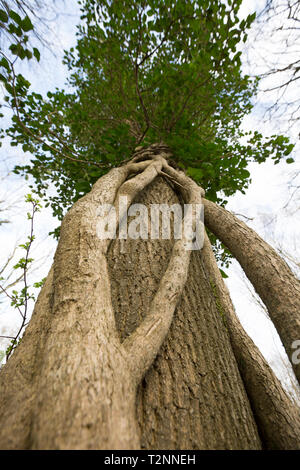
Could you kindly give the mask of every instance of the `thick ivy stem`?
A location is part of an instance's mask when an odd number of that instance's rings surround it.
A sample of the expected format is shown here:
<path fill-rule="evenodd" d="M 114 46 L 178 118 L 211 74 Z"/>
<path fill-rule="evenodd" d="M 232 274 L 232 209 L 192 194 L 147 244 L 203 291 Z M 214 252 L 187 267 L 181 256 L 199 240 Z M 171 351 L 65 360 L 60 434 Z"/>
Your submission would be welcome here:
<path fill-rule="evenodd" d="M 220 273 L 208 238 L 206 234 L 203 250 L 203 254 L 208 260 L 207 266 L 209 270 L 208 275 L 221 313 L 226 323 L 233 349 L 244 384 L 255 416 L 261 438 L 265 447 L 269 449 L 300 449 L 300 418 L 299 407 L 293 403 L 263 356 L 241 325 L 236 314 L 227 288 Z"/>
<path fill-rule="evenodd" d="M 248 278 L 265 305 L 282 341 L 291 362 L 297 378 L 300 384 L 300 365 L 293 360 L 294 349 L 300 338 L 300 283 L 295 277 L 286 263 L 276 252 L 273 248 L 269 245 L 255 232 L 230 212 L 208 200 L 204 200 L 206 226 L 224 243 L 241 265 Z"/>

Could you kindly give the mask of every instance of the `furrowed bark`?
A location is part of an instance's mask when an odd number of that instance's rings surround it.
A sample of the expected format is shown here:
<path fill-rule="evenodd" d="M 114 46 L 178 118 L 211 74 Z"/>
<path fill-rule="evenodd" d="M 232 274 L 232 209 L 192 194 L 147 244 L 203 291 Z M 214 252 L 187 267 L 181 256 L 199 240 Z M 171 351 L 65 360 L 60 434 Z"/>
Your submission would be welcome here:
<path fill-rule="evenodd" d="M 293 274 L 288 266 L 272 247 L 263 240 L 250 228 L 231 213 L 210 201 L 204 199 L 205 215 L 205 225 L 224 243 L 241 265 L 248 278 L 265 305 L 282 341 L 291 362 L 297 378 L 300 384 L 300 364 L 296 364 L 292 359 L 296 342 L 300 340 L 300 284 Z"/>
<path fill-rule="evenodd" d="M 151 161 L 131 163 L 123 167 L 113 170 L 95 184 L 91 192 L 76 203 L 66 216 L 62 224 L 60 241 L 55 256 L 54 265 L 39 298 L 32 321 L 19 348 L 0 374 L 6 395 L 2 403 L 4 412 L 0 418 L 1 432 L 0 448 L 63 449 L 130 449 L 139 448 L 139 433 L 135 415 L 136 387 L 154 358 L 168 330 L 178 298 L 185 282 L 191 252 L 180 258 L 182 248 L 179 243 L 174 248 L 170 261 L 170 279 L 164 279 L 136 335 L 137 344 L 129 339 L 125 345 L 121 344 L 115 323 L 115 317 L 111 302 L 110 281 L 108 276 L 106 254 L 111 241 L 97 237 L 97 211 L 100 204 L 118 204 L 120 195 L 127 195 L 129 206 L 135 196 L 156 177 L 164 161 L 158 157 Z M 22 377 L 11 378 L 10 373 L 16 369 L 9 366 L 24 353 L 27 358 L 16 365 L 23 367 Z M 27 345 L 26 339 L 34 327 L 36 343 Z M 165 298 L 164 308 L 158 304 Z M 37 331 L 43 327 L 41 339 Z M 173 297 L 169 303 L 170 289 Z M 172 278 L 176 269 L 177 279 Z M 20 405 L 17 411 L 12 406 Z M 17 386 L 25 386 L 18 391 Z M 134 176 L 126 182 L 129 175 Z"/>
<path fill-rule="evenodd" d="M 209 240 L 206 234 L 202 255 L 208 259 L 210 281 L 214 289 L 219 308 L 225 318 L 233 349 L 238 365 L 255 417 L 263 444 L 268 449 L 290 450 L 295 449 L 300 449 L 300 409 L 288 396 L 269 365 L 249 336 L 245 331 L 236 315 L 229 293 L 218 268 Z"/>
<path fill-rule="evenodd" d="M 160 282 L 157 292 L 152 301 L 148 312 L 144 320 L 123 344 L 132 361 L 135 366 L 133 372 L 138 385 L 154 359 L 158 350 L 162 343 L 170 326 L 175 308 L 187 279 L 191 251 L 186 248 L 189 241 L 186 237 L 182 226 L 182 238 L 175 241 L 168 266 Z M 194 182 L 188 181 L 189 185 L 186 186 L 187 200 L 189 204 L 201 204 L 201 196 L 203 192 Z M 192 214 L 193 208 L 190 206 L 190 212 L 185 216 L 189 218 Z M 162 160 L 162 165 L 167 166 L 166 161 Z M 141 355 L 141 349 L 145 351 Z"/>
<path fill-rule="evenodd" d="M 231 345 L 229 335 L 209 276 L 212 260 L 200 251 L 185 251 L 185 240 L 141 239 L 112 240 L 100 239 L 97 231 L 98 209 L 101 204 L 112 204 L 121 219 L 132 202 L 143 202 L 148 208 L 151 203 L 200 202 L 204 192 L 183 173 L 175 170 L 165 161 L 170 151 L 162 143 L 136 152 L 131 162 L 111 171 L 94 185 L 92 191 L 74 205 L 63 221 L 60 240 L 52 269 L 38 300 L 32 320 L 20 345 L 1 372 L 0 381 L 5 394 L 0 403 L 0 448 L 61 449 L 133 449 L 141 447 L 151 449 L 260 449 L 261 445 L 256 423 Z M 127 204 L 118 211 L 121 196 L 127 196 Z"/>
<path fill-rule="evenodd" d="M 30 437 L 32 417 L 32 409 L 35 399 L 35 391 L 33 383 L 35 374 L 39 374 L 41 366 L 41 357 L 51 322 L 51 309 L 53 298 L 53 267 L 48 275 L 44 286 L 37 300 L 33 314 L 29 324 L 23 336 L 22 341 L 16 349 L 6 365 L 2 367 L 0 377 L 0 449 L 25 449 L 30 447 Z"/>
<path fill-rule="evenodd" d="M 176 305 L 168 304 L 168 321 L 160 325 L 160 329 L 151 332 L 152 342 L 147 341 L 149 335 L 141 336 L 137 355 L 120 343 L 115 324 L 114 313 L 111 302 L 110 285 L 105 254 L 110 241 L 99 240 L 96 235 L 95 224 L 97 206 L 103 201 L 104 181 L 91 192 L 92 197 L 85 196 L 70 212 L 63 222 L 60 243 L 56 253 L 54 266 L 55 282 L 52 330 L 45 349 L 43 369 L 38 382 L 37 399 L 33 422 L 33 448 L 62 448 L 66 449 L 91 448 L 122 449 L 139 448 L 139 437 L 135 417 L 135 400 L 137 380 L 141 378 L 149 364 L 149 356 L 153 360 L 168 329 Z M 140 190 L 154 179 L 161 164 L 156 161 L 149 163 L 142 173 L 123 183 L 116 196 L 117 201 L 120 194 L 128 196 L 129 203 Z M 152 306 L 149 313 L 145 318 L 146 327 L 154 319 Z M 61 346 L 58 361 L 53 352 L 58 340 Z M 105 200 L 109 202 L 113 193 L 110 180 L 109 193 Z M 177 287 L 179 293 L 185 280 L 183 276 Z M 183 261 L 183 271 L 185 272 L 189 259 Z"/>
<path fill-rule="evenodd" d="M 88 295 L 91 289 L 102 286 L 105 291 L 105 276 L 93 280 L 85 266 L 85 261 L 91 269 L 89 243 L 93 254 L 93 248 L 97 248 L 97 260 L 104 271 L 100 259 L 105 249 L 102 242 L 89 231 L 95 224 L 91 207 L 98 203 L 113 202 L 117 190 L 129 173 L 129 168 L 120 168 L 112 171 L 98 182 L 91 193 L 76 204 L 66 217 L 63 224 L 61 241 L 56 254 L 56 260 L 38 299 L 30 324 L 19 347 L 1 371 L 0 380 L 1 389 L 0 438 L 1 449 L 52 448 L 76 447 L 73 436 L 69 435 L 71 430 L 84 447 L 90 445 L 84 440 L 85 430 L 91 428 L 88 415 L 89 406 L 84 410 L 85 401 L 90 402 L 96 399 L 98 383 L 94 385 L 97 375 L 89 379 L 90 365 L 98 372 L 99 345 L 92 348 L 104 329 L 98 328 L 99 316 L 106 308 L 107 322 L 114 320 L 107 297 L 107 292 L 102 292 L 100 311 L 95 313 L 94 307 L 100 304 Z M 81 426 L 77 427 L 75 410 L 68 406 L 69 399 L 75 409 L 82 408 L 86 416 L 82 420 Z M 106 340 L 111 354 L 117 342 L 108 342 L 114 331 L 108 328 Z M 83 219 L 90 215 L 92 219 L 84 228 Z M 80 397 L 81 386 L 86 395 L 81 402 Z M 134 416 L 134 407 L 128 399 L 128 407 L 133 406 L 133 411 L 127 416 Z M 131 387 L 126 381 L 118 387 Z M 109 387 L 117 390 L 117 382 Z M 133 437 L 130 445 L 135 447 L 136 443 Z M 103 446 L 106 446 L 107 437 L 103 437 Z M 93 363 L 89 363 L 89 355 L 92 355 Z M 89 346 L 85 343 L 88 339 L 92 340 Z M 82 301 L 82 313 L 78 310 Z M 87 358 L 83 356 L 87 346 Z M 104 376 L 102 387 L 106 388 Z M 99 264 L 95 272 L 95 278 L 99 269 Z M 104 400 L 102 408 L 108 405 Z M 105 418 L 102 423 L 105 432 Z M 93 305 L 89 311 L 89 301 Z M 113 359 L 118 363 L 118 355 Z M 91 438 L 91 446 L 96 444 Z M 92 338 L 87 338 L 90 331 Z M 113 409 L 112 414 L 118 414 Z M 68 443 L 64 441 L 66 435 Z M 96 331 L 93 335 L 93 326 Z M 109 376 L 109 368 L 106 371 Z"/>
<path fill-rule="evenodd" d="M 188 278 L 177 306 L 169 332 L 154 362 L 150 367 L 138 389 L 137 406 L 137 413 L 141 435 L 141 448 L 150 449 L 259 449 L 261 445 L 254 419 L 232 350 L 227 332 L 217 308 L 212 289 L 206 275 L 207 267 L 200 251 L 192 251 Z M 174 244 L 174 240 L 135 240 L 128 239 L 123 241 L 117 240 L 113 241 L 108 252 L 108 260 L 112 291 L 112 299 L 116 317 L 117 328 L 124 345 L 142 321 L 143 317 L 156 293 L 160 282 L 167 269 Z M 183 188 L 163 175 L 157 178 L 135 198 L 134 202 L 147 205 L 163 203 L 172 204 L 182 202 L 181 195 L 177 196 L 179 190 L 184 192 Z M 177 181 L 184 186 L 186 197 L 188 189 L 187 177 Z M 167 167 L 163 167 L 163 172 L 167 173 Z"/>

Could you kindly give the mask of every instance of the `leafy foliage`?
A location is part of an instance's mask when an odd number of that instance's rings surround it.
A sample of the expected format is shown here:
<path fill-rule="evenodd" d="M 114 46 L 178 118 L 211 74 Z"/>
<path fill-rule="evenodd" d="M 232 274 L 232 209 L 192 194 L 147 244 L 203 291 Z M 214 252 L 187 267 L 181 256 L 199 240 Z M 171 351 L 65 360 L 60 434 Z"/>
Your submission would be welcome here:
<path fill-rule="evenodd" d="M 66 209 L 90 189 L 93 183 L 109 169 L 128 159 L 137 145 L 146 146 L 154 142 L 163 142 L 170 146 L 177 164 L 205 188 L 207 197 L 224 204 L 228 196 L 238 191 L 244 191 L 251 179 L 247 167 L 249 161 L 262 162 L 271 157 L 276 163 L 291 153 L 293 146 L 284 136 L 272 136 L 266 140 L 259 132 L 245 133 L 241 131 L 242 118 L 251 110 L 251 98 L 256 91 L 257 81 L 242 75 L 239 43 L 247 39 L 247 32 L 256 14 L 241 21 L 238 16 L 241 0 L 200 0 L 156 0 L 129 2 L 117 0 L 82 0 L 81 4 L 82 13 L 76 48 L 65 53 L 65 62 L 70 70 L 69 85 L 72 91 L 57 90 L 47 93 L 47 98 L 29 90 L 29 83 L 16 76 L 7 89 L 7 101 L 14 111 L 13 122 L 8 131 L 14 145 L 22 145 L 24 151 L 32 152 L 33 157 L 27 165 L 15 169 L 16 173 L 32 174 L 36 183 L 36 190 L 52 207 L 54 214 L 61 220 Z M 49 195 L 49 183 L 55 184 L 56 195 Z"/>
<path fill-rule="evenodd" d="M 16 74 L 14 66 L 17 60 L 32 59 L 34 56 L 39 62 L 40 58 L 40 54 L 37 48 L 28 46 L 29 38 L 27 33 L 33 30 L 33 26 L 28 14 L 22 17 L 15 11 L 9 8 L 5 2 L 1 2 L 0 15 L 0 34 L 6 36 L 9 42 L 9 46 L 7 51 L 0 50 L 0 80 L 3 84 L 7 94 L 4 99 L 15 111 L 18 110 L 18 103 L 27 93 L 30 83 L 20 74 Z M 3 136 L 3 130 L 1 130 L 1 136 Z M 4 117 L 1 112 L 0 117 Z"/>
<path fill-rule="evenodd" d="M 0 17 L 0 24 L 1 32 L 7 36 L 8 36 L 10 44 L 9 49 L 13 55 L 20 57 L 22 60 L 26 58 L 31 60 L 33 54 L 39 56 L 39 52 L 35 48 L 33 52 L 27 47 L 29 38 L 26 33 L 33 30 L 33 26 L 31 21 L 28 15 L 21 17 L 18 12 L 15 11 L 7 6 L 2 4 L 4 2 L 1 2 Z M 7 68 L 8 63 L 3 66 Z"/>

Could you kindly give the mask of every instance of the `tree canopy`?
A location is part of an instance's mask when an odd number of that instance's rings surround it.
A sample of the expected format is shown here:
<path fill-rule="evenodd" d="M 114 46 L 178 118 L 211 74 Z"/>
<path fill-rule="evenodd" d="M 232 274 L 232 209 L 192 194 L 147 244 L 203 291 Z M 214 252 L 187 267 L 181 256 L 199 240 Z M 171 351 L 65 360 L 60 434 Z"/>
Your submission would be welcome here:
<path fill-rule="evenodd" d="M 15 71 L 15 65 L 12 61 L 0 62 L 5 71 L 2 76 L 7 92 L 6 101 L 13 110 L 12 125 L 5 131 L 11 138 L 11 145 L 19 145 L 32 154 L 29 164 L 15 168 L 15 172 L 32 175 L 36 184 L 35 190 L 52 206 L 53 212 L 60 220 L 71 205 L 89 190 L 98 178 L 110 169 L 128 159 L 137 146 L 146 146 L 154 142 L 163 142 L 171 148 L 174 161 L 205 189 L 207 198 L 222 203 L 238 190 L 243 192 L 251 179 L 247 167 L 250 161 L 262 162 L 271 157 L 276 164 L 291 153 L 293 146 L 286 137 L 274 135 L 266 139 L 259 131 L 244 132 L 241 127 L 242 119 L 252 110 L 251 97 L 256 93 L 257 81 L 242 73 L 240 43 L 246 40 L 249 28 L 255 17 L 255 13 L 241 20 L 239 10 L 242 0 L 225 1 L 219 0 L 158 0 L 130 2 L 93 0 L 80 1 L 82 14 L 77 33 L 77 46 L 64 53 L 69 72 L 68 89 L 51 91 L 45 97 L 29 89 L 31 84 Z M 56 188 L 56 194 L 52 195 L 47 190 L 52 182 Z M 293 158 L 286 158 L 289 164 Z"/>

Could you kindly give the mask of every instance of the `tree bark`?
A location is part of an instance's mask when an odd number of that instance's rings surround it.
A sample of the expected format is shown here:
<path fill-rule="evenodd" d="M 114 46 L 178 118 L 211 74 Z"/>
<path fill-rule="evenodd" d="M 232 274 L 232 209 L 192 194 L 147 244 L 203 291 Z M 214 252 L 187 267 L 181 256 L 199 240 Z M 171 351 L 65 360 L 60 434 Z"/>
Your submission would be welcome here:
<path fill-rule="evenodd" d="M 139 448 L 139 435 L 135 415 L 135 399 L 137 385 L 153 361 L 170 325 L 175 307 L 187 277 L 190 253 L 183 249 L 186 241 L 184 237 L 174 243 L 168 266 L 143 321 L 131 337 L 121 344 L 117 333 L 112 306 L 106 256 L 110 241 L 99 239 L 97 232 L 97 210 L 101 205 L 117 203 L 121 195 L 127 194 L 129 206 L 137 193 L 156 177 L 162 166 L 162 158 L 155 157 L 152 161 L 132 163 L 112 171 L 97 182 L 90 194 L 78 201 L 65 217 L 52 271 L 42 292 L 30 325 L 19 348 L 14 355 L 15 365 L 22 366 L 20 381 L 14 380 L 15 387 L 25 385 L 25 391 L 8 390 L 7 396 L 2 403 L 2 417 L 8 416 L 1 429 L 1 448 L 64 449 L 92 448 L 125 449 Z M 34 356 L 24 361 L 17 362 L 29 342 L 28 352 L 40 352 L 39 367 L 33 371 L 30 367 Z M 0 378 L 4 380 L 3 389 L 8 389 L 15 366 L 9 362 Z M 201 201 L 201 194 L 194 182 L 190 181 L 187 190 L 191 202 Z M 30 344 L 30 334 L 42 327 L 46 337 Z M 18 413 L 10 405 L 21 401 L 22 411 Z"/>
<path fill-rule="evenodd" d="M 250 228 L 231 213 L 208 200 L 204 200 L 205 212 L 205 224 L 224 244 L 239 262 L 247 276 L 265 305 L 282 341 L 291 362 L 297 378 L 300 384 L 300 365 L 291 360 L 294 352 L 293 343 L 300 340 L 300 283 L 295 277 L 286 263 L 276 252 L 276 251 L 263 240 Z"/>
<path fill-rule="evenodd" d="M 286 450 L 300 449 L 300 413 L 299 406 L 292 401 L 285 391 L 269 365 L 259 350 L 244 330 L 236 314 L 227 288 L 222 278 L 220 271 L 215 262 L 215 258 L 207 235 L 203 250 L 203 254 L 211 261 L 208 263 L 210 280 L 219 309 L 225 317 L 233 349 L 238 365 L 254 414 L 260 435 L 265 448 L 269 449 Z"/>
<path fill-rule="evenodd" d="M 170 167 L 165 160 L 168 154 L 162 145 L 136 155 L 132 161 L 122 167 L 114 169 L 96 183 L 91 192 L 75 204 L 63 221 L 60 240 L 52 268 L 38 299 L 31 321 L 20 344 L 0 373 L 0 448 L 5 449 L 167 449 L 260 449 L 261 442 L 255 420 L 230 342 L 230 337 L 209 276 L 212 260 L 202 251 L 185 251 L 185 238 L 177 240 L 101 240 L 96 230 L 99 205 L 113 203 L 117 210 L 121 196 L 128 196 L 128 207 L 118 210 L 121 217 L 132 202 L 143 202 L 148 208 L 151 203 L 201 202 L 202 191 L 193 181 Z"/>
<path fill-rule="evenodd" d="M 259 449 L 261 445 L 248 399 L 235 360 L 226 328 L 218 311 L 207 274 L 207 261 L 200 252 L 192 251 L 188 278 L 166 339 L 155 361 L 147 373 L 138 390 L 137 410 L 140 429 L 142 449 Z M 115 239 L 108 254 L 113 302 L 117 325 L 122 340 L 132 333 L 141 321 L 165 271 L 173 244 L 172 240 L 128 240 L 121 242 Z M 180 201 L 169 184 L 161 178 L 156 178 L 134 201 L 146 205 L 163 203 L 172 204 Z"/>

